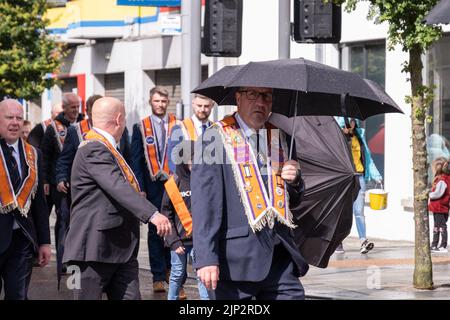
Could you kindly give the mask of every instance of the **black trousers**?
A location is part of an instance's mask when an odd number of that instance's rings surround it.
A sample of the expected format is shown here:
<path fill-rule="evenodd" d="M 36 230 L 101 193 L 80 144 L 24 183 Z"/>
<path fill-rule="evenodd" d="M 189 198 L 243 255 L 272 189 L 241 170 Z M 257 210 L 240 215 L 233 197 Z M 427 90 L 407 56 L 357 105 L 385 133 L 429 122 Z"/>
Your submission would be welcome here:
<path fill-rule="evenodd" d="M 0 255 L 0 293 L 4 288 L 5 300 L 23 300 L 27 299 L 28 282 L 31 277 L 34 257 L 34 252 L 33 245 L 30 240 L 26 237 L 21 229 L 13 231 L 11 243 L 8 249 Z"/>
<path fill-rule="evenodd" d="M 297 268 L 294 264 L 291 257 L 282 244 L 275 245 L 275 247 L 272 259 L 272 264 L 268 275 L 263 281 L 257 282 L 235 281 L 219 280 L 217 288 L 213 291 L 209 291 L 210 295 L 213 300 L 249 300 L 253 299 L 260 300 L 302 300 L 305 298 L 303 286 L 297 276 Z"/>
<path fill-rule="evenodd" d="M 80 287 L 74 290 L 74 298 L 78 300 L 101 300 L 103 291 L 106 294 L 109 300 L 140 300 L 141 298 L 139 287 L 139 276 L 138 262 L 136 258 L 132 258 L 126 263 L 122 264 L 118 264 L 94 262 L 79 262 L 73 263 L 79 267 L 81 272 Z M 72 276 L 78 276 L 76 274 Z"/>
<path fill-rule="evenodd" d="M 440 243 L 439 247 L 446 248 L 447 246 L 447 223 L 449 215 L 448 213 L 433 213 L 434 223 L 433 236 L 432 247 L 438 247 L 439 240 L 440 234 L 441 236 L 441 245 Z"/>

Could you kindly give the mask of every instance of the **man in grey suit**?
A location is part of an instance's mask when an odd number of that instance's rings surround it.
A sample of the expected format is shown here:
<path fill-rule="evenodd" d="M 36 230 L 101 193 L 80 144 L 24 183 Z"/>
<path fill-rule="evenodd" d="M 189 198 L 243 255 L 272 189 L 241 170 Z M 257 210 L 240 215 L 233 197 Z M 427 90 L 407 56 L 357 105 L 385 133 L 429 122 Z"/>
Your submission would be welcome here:
<path fill-rule="evenodd" d="M 77 299 L 100 300 L 104 291 L 110 299 L 140 299 L 137 256 L 140 238 L 139 223 L 153 223 L 156 227 L 159 235 L 164 236 L 171 233 L 170 223 L 166 217 L 159 213 L 157 208 L 145 198 L 141 196 L 138 183 L 127 163 L 116 149 L 125 127 L 125 107 L 118 99 L 106 97 L 96 101 L 93 107 L 93 128 L 86 136 L 86 141 L 81 144 L 76 154 L 72 169 L 71 182 L 72 207 L 70 225 L 65 244 L 64 262 L 79 266 L 81 273 L 81 286 L 77 292 Z"/>
<path fill-rule="evenodd" d="M 309 266 L 296 248 L 293 236 L 294 226 L 290 207 L 299 206 L 304 188 L 299 163 L 294 159 L 288 161 L 287 154 L 289 147 L 285 135 L 266 123 L 272 107 L 272 88 L 241 88 L 236 92 L 237 112 L 208 128 L 203 137 L 203 157 L 199 159 L 197 150 L 202 147 L 197 143 L 191 178 L 192 194 L 193 242 L 194 254 L 193 265 L 200 279 L 208 289 L 213 289 L 215 299 L 253 299 L 271 300 L 280 299 L 304 299 L 304 290 L 298 278 L 307 272 Z"/>

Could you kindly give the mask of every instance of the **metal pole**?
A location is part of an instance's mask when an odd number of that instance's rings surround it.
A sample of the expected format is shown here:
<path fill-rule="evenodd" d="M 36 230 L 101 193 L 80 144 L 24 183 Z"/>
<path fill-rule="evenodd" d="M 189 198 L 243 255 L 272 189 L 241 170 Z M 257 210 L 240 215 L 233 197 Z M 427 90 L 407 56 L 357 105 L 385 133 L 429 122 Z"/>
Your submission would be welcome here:
<path fill-rule="evenodd" d="M 278 54 L 279 59 L 290 59 L 290 34 L 291 30 L 290 15 L 290 0 L 279 0 L 279 19 Z"/>
<path fill-rule="evenodd" d="M 185 118 L 189 117 L 191 113 L 191 96 L 190 91 L 200 84 L 201 74 L 200 56 L 201 18 L 201 0 L 182 0 L 182 52 L 181 75 L 181 81 L 182 99 L 184 112 L 183 113 Z"/>

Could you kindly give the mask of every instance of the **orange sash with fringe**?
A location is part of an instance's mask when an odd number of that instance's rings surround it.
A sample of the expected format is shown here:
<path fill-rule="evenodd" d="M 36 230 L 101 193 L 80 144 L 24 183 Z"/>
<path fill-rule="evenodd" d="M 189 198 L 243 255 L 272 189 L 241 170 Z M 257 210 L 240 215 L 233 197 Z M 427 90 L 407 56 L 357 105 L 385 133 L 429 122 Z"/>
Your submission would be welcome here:
<path fill-rule="evenodd" d="M 130 184 L 138 193 L 141 192 L 139 184 L 133 172 L 125 160 L 122 156 L 111 144 L 104 136 L 97 132 L 92 128 L 85 136 L 85 141 L 81 142 L 80 147 L 82 147 L 88 143 L 92 142 L 97 141 L 101 143 L 107 147 L 109 151 L 113 154 L 123 174 L 126 179 Z"/>
<path fill-rule="evenodd" d="M 67 132 L 67 128 L 61 122 L 57 120 L 55 120 L 51 123 L 55 131 L 56 136 L 58 144 L 59 150 L 61 152 L 63 148 L 64 143 Z"/>
<path fill-rule="evenodd" d="M 25 156 L 25 160 L 28 166 L 28 171 L 26 177 L 22 180 L 22 184 L 16 195 L 15 193 L 10 178 L 9 173 L 2 148 L 0 148 L 1 161 L 0 162 L 0 213 L 4 214 L 14 210 L 14 209 L 18 209 L 21 214 L 26 217 L 30 208 L 32 199 L 34 198 L 38 184 L 37 161 L 37 153 L 33 146 L 25 142 L 21 138 L 22 142 L 22 150 Z M 24 176 L 26 172 L 22 172 L 22 176 Z"/>
<path fill-rule="evenodd" d="M 164 186 L 177 214 L 186 232 L 186 235 L 189 236 L 192 234 L 192 218 L 186 205 L 184 201 L 176 184 L 174 177 L 172 175 L 164 185 Z"/>
<path fill-rule="evenodd" d="M 91 130 L 91 126 L 88 120 L 87 119 L 81 121 L 74 125 L 77 132 L 78 137 L 80 142 L 85 140 L 85 137 L 87 133 Z"/>
<path fill-rule="evenodd" d="M 289 202 L 285 183 L 281 176 L 281 170 L 287 157 L 286 154 L 285 136 L 277 129 L 267 130 L 267 148 L 268 152 L 267 159 L 268 191 L 264 185 L 264 181 L 261 175 L 257 160 L 252 148 L 243 135 L 234 116 L 230 116 L 213 125 L 219 132 L 223 142 L 227 156 L 232 166 L 235 182 L 240 194 L 241 201 L 250 226 L 254 232 L 262 229 L 266 224 L 273 229 L 275 219 L 280 222 L 291 228 L 295 228 L 289 208 Z"/>
<path fill-rule="evenodd" d="M 171 134 L 173 128 L 177 123 L 175 115 L 169 112 L 168 119 L 168 132 L 166 135 L 166 142 L 164 148 L 163 157 L 164 158 L 160 159 L 158 149 L 157 151 L 156 135 L 152 121 L 150 116 L 145 118 L 141 120 L 141 124 L 140 128 L 143 141 L 144 152 L 151 180 L 155 181 L 158 179 L 167 180 L 172 173 L 169 168 L 168 157 L 167 143 Z"/>
<path fill-rule="evenodd" d="M 198 136 L 196 129 L 193 122 L 192 118 L 187 118 L 182 122 L 183 128 L 183 132 L 185 137 L 190 140 L 195 141 L 197 140 Z"/>

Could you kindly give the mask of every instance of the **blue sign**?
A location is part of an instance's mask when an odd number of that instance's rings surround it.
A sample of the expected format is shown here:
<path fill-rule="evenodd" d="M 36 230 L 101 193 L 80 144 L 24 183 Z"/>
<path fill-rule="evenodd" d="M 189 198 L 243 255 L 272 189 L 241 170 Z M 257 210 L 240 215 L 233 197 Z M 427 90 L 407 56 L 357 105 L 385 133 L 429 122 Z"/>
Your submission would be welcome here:
<path fill-rule="evenodd" d="M 175 7 L 181 6 L 181 0 L 117 0 L 117 5 L 132 6 L 145 6 L 166 7 L 170 7 L 177 6 Z"/>

